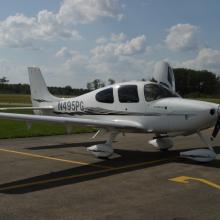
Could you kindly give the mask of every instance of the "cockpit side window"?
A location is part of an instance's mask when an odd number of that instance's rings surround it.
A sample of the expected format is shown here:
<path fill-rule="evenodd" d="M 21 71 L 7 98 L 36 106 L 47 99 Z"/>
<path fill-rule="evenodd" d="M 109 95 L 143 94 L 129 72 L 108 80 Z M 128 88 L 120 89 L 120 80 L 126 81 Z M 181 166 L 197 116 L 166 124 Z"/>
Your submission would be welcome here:
<path fill-rule="evenodd" d="M 171 97 L 176 97 L 178 96 L 174 94 L 170 91 L 159 85 L 155 84 L 146 84 L 144 87 L 144 92 L 145 100 L 148 102 L 164 98 Z"/>
<path fill-rule="evenodd" d="M 138 93 L 137 85 L 123 85 L 119 87 L 118 92 L 119 101 L 122 103 L 135 103 L 139 102 L 139 98 Z"/>
<path fill-rule="evenodd" d="M 96 95 L 96 99 L 98 102 L 107 103 L 114 103 L 113 88 L 111 87 L 112 88 L 108 88 L 97 93 Z"/>

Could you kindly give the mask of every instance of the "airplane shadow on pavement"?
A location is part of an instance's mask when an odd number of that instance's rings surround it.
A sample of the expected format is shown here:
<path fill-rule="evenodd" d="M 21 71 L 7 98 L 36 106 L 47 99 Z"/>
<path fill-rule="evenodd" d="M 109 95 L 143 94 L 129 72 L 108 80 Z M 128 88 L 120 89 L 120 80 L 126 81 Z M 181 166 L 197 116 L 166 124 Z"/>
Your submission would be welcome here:
<path fill-rule="evenodd" d="M 157 151 L 153 152 L 119 149 L 115 149 L 115 154 L 117 156 L 107 160 L 101 160 L 97 162 L 87 165 L 79 166 L 59 171 L 24 179 L 2 184 L 0 186 L 0 193 L 13 194 L 17 194 L 30 193 L 36 191 L 57 187 L 65 185 L 76 184 L 82 182 L 96 179 L 122 173 L 158 166 L 165 164 L 174 162 L 179 163 L 191 164 L 195 165 L 211 167 L 220 168 L 220 160 L 215 160 L 211 162 L 207 163 L 201 163 L 195 162 L 185 159 L 179 157 L 179 154 L 181 151 L 190 150 L 188 147 L 187 149 L 175 150 L 171 150 L 167 152 L 159 152 Z M 69 147 L 78 146 L 90 146 L 91 142 L 86 142 L 84 143 L 67 144 L 52 146 L 44 146 L 28 148 L 28 149 L 37 150 Z M 216 153 L 220 155 L 220 146 L 214 147 Z M 98 143 L 104 143 L 102 142 L 93 142 L 91 144 Z M 109 168 L 103 168 L 105 167 L 111 167 Z"/>

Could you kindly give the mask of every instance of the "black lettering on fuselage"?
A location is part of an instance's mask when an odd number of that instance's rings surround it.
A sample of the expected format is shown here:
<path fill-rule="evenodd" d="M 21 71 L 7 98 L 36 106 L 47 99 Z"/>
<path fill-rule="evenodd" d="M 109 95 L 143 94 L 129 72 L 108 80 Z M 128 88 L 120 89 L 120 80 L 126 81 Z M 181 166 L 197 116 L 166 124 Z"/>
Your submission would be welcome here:
<path fill-rule="evenodd" d="M 83 101 L 61 101 L 59 102 L 58 102 L 57 106 L 57 110 L 61 112 L 78 112 L 82 111 L 80 112 L 84 111 L 84 105 Z"/>
<path fill-rule="evenodd" d="M 76 111 L 78 111 L 79 105 L 79 101 L 76 101 L 75 107 L 76 105 Z"/>
<path fill-rule="evenodd" d="M 80 110 L 83 111 L 84 111 L 84 104 L 82 100 L 80 103 Z"/>
<path fill-rule="evenodd" d="M 62 102 L 58 102 L 58 111 L 62 111 L 63 110 L 62 106 Z"/>

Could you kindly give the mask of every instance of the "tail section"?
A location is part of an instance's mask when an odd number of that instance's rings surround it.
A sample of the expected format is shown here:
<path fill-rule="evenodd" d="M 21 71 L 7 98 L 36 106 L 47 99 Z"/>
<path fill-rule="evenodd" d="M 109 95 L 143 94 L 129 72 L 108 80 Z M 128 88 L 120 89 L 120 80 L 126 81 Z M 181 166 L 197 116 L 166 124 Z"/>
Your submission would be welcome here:
<path fill-rule="evenodd" d="M 33 107 L 38 107 L 41 105 L 39 104 L 45 103 L 57 101 L 60 99 L 54 96 L 49 92 L 44 79 L 41 72 L 40 68 L 36 67 L 28 67 L 28 71 L 30 83 L 31 94 L 31 98 Z"/>
<path fill-rule="evenodd" d="M 174 92 L 175 92 L 175 79 L 173 71 L 170 65 L 166 62 L 162 61 L 163 62 L 159 62 L 155 65 L 153 78 L 160 84 L 168 88 Z"/>

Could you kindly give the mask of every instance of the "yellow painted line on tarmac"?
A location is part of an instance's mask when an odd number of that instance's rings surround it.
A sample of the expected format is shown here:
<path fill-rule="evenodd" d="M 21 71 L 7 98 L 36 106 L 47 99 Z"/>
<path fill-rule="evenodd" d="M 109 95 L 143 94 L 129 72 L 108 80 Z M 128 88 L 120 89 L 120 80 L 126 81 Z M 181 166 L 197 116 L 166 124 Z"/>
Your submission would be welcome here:
<path fill-rule="evenodd" d="M 206 179 L 200 178 L 191 177 L 187 176 L 181 176 L 177 177 L 169 179 L 171 181 L 177 182 L 179 183 L 188 184 L 189 182 L 189 180 L 197 181 L 210 186 L 219 190 L 220 190 L 220 185 Z"/>
<path fill-rule="evenodd" d="M 63 159 L 55 157 L 39 155 L 40 154 L 35 154 L 24 152 L 19 151 L 11 150 L 0 148 L 0 151 L 10 153 L 18 154 L 20 155 L 32 157 L 45 159 L 57 161 L 73 164 L 85 165 L 88 166 L 107 169 L 113 168 L 112 167 L 101 165 L 90 164 L 85 162 L 70 160 Z"/>
<path fill-rule="evenodd" d="M 87 177 L 95 175 L 107 173 L 112 171 L 116 171 L 126 169 L 133 168 L 141 166 L 154 164 L 162 162 L 169 161 L 169 159 L 159 159 L 161 160 L 148 161 L 146 162 L 129 165 L 114 168 L 106 169 L 108 170 L 94 171 L 90 172 L 81 174 L 73 175 L 64 177 L 54 178 L 54 179 L 38 181 L 30 183 L 22 184 L 1 188 L 0 187 L 0 191 L 9 190 L 11 190 L 33 186 L 44 184 L 51 183 L 58 181 L 68 180 L 70 179 L 83 177 Z"/>

